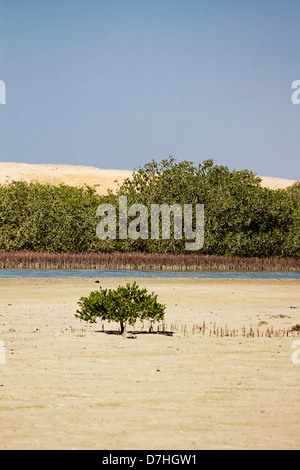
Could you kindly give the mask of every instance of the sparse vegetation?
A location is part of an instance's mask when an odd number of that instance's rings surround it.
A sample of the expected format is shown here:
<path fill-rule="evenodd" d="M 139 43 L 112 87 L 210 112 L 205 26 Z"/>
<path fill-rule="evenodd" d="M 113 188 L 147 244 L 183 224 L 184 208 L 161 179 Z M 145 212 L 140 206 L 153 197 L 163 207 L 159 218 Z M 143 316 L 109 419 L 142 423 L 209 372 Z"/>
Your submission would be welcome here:
<path fill-rule="evenodd" d="M 2 251 L 0 254 L 0 269 L 103 269 L 124 270 L 128 269 L 135 270 L 202 271 L 248 271 L 252 272 L 263 271 L 300 271 L 300 259 L 296 258 L 254 258 L 205 255 L 189 254 L 135 253 L 119 253 L 121 252 L 107 253 L 103 252 L 99 253 L 92 252 L 78 253 L 48 253 L 26 252 L 6 252 Z"/>
<path fill-rule="evenodd" d="M 298 332 L 300 332 L 300 325 L 298 324 L 294 325 L 291 329 L 291 331 Z"/>
<path fill-rule="evenodd" d="M 279 337 L 277 338 L 299 337 L 300 333 L 300 325 L 298 325 L 299 329 L 293 329 L 296 327 L 288 328 L 276 328 L 273 326 L 269 326 L 264 329 L 260 328 L 261 324 L 257 327 L 251 326 L 247 327 L 245 326 L 241 327 L 229 326 L 228 324 L 220 325 L 214 322 L 214 323 L 204 321 L 198 324 L 194 324 L 188 328 L 187 324 L 178 324 L 177 322 L 169 324 L 163 322 L 161 329 L 166 332 L 182 334 L 185 337 L 195 336 L 217 338 L 234 338 L 238 337 L 249 338 L 270 338 Z M 262 323 L 266 324 L 267 322 Z"/>
<path fill-rule="evenodd" d="M 126 324 L 134 325 L 138 320 L 142 322 L 149 319 L 151 322 L 158 322 L 163 320 L 165 311 L 165 306 L 157 301 L 157 295 L 148 293 L 147 289 L 141 288 L 134 282 L 133 284 L 127 283 L 125 287 L 121 286 L 114 290 L 110 289 L 102 289 L 100 286 L 100 290 L 91 292 L 88 297 L 81 297 L 78 303 L 81 308 L 76 312 L 75 316 L 80 319 L 94 324 L 98 319 L 102 320 L 120 322 L 120 333 L 123 334 L 126 330 Z"/>
<path fill-rule="evenodd" d="M 283 314 L 280 314 L 276 315 L 272 315 L 271 314 L 270 319 L 272 318 L 273 319 L 278 319 L 291 318 L 290 316 Z"/>

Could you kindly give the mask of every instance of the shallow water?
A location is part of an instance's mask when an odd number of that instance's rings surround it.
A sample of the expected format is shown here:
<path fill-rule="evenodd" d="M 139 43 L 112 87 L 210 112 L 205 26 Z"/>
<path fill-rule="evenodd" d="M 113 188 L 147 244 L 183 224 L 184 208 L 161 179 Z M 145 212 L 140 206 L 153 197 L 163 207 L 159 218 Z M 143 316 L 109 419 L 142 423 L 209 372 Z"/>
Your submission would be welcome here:
<path fill-rule="evenodd" d="M 239 279 L 300 279 L 300 272 L 256 272 L 234 271 L 200 271 L 196 272 L 178 271 L 149 271 L 127 270 L 50 270 L 18 269 L 0 269 L 0 278 L 58 278 L 73 277 L 77 278 L 88 277 L 98 277 L 102 278 L 113 277 L 131 278 L 135 277 L 142 278 L 205 278 L 220 279 L 224 278 Z"/>

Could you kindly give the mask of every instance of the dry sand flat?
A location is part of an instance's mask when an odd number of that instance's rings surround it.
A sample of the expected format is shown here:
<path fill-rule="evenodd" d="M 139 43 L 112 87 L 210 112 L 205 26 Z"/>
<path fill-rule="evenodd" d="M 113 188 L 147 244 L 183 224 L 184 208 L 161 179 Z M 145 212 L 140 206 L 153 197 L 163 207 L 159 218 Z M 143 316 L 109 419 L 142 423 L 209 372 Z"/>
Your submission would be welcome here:
<path fill-rule="evenodd" d="M 300 449 L 300 367 L 291 363 L 293 338 L 247 338 L 242 336 L 218 338 L 193 332 L 193 325 L 205 321 L 207 330 L 215 324 L 238 328 L 251 326 L 256 328 L 261 320 L 277 328 L 287 328 L 299 322 L 299 310 L 289 306 L 299 306 L 299 281 L 291 280 L 137 279 L 138 283 L 159 294 L 159 300 L 167 304 L 166 325 L 168 331 L 176 323 L 177 329 L 172 336 L 160 334 L 137 334 L 135 339 L 126 339 L 110 333 L 116 325 L 107 325 L 102 333 L 102 324 L 86 325 L 74 317 L 79 297 L 99 287 L 93 279 L 0 279 L 0 339 L 6 343 L 6 364 L 0 364 L 0 398 L 1 402 L 0 449 L 191 449 Z M 106 279 L 99 280 L 103 287 L 114 287 L 129 281 L 125 279 Z"/>
<path fill-rule="evenodd" d="M 82 186 L 87 185 L 95 188 L 98 193 L 104 195 L 109 188 L 114 191 L 123 183 L 124 179 L 132 176 L 132 172 L 127 170 L 109 170 L 85 166 L 67 165 L 33 164 L 6 162 L 0 162 L 0 184 L 4 184 L 13 181 L 18 181 L 22 180 L 30 182 L 37 182 L 56 185 L 63 184 L 74 186 Z M 268 177 L 262 177 L 262 186 L 274 189 L 288 187 L 296 181 L 287 179 Z"/>

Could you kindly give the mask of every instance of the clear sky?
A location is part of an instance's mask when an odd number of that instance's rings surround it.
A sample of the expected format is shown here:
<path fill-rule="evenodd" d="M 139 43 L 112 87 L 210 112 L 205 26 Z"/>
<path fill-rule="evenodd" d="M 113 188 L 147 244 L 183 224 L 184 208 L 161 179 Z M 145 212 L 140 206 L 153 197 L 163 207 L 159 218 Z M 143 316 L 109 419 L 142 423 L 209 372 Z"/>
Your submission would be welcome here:
<path fill-rule="evenodd" d="M 249 168 L 259 175 L 300 179 L 300 106 L 292 103 L 292 82 L 300 79 L 300 0 L 0 0 L 0 79 L 6 82 L 6 105 L 0 105 L 0 161 L 9 162 L 69 164 L 132 170 L 154 159 L 159 160 L 170 156 L 199 163 L 211 157 L 216 163 L 239 169 Z"/>

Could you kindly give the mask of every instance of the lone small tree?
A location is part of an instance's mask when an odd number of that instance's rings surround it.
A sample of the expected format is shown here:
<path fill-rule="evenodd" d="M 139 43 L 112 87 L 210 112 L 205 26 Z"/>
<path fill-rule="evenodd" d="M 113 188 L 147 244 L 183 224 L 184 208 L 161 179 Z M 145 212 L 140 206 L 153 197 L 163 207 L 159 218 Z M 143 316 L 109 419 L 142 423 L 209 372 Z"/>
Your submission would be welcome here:
<path fill-rule="evenodd" d="M 125 287 L 119 286 L 116 290 L 99 288 L 101 290 L 91 292 L 88 297 L 81 297 L 78 303 L 82 309 L 76 311 L 75 316 L 80 319 L 94 324 L 98 319 L 110 321 L 116 321 L 120 323 L 121 335 L 125 332 L 127 323 L 133 326 L 138 321 L 150 320 L 151 322 L 164 320 L 165 306 L 157 301 L 157 295 L 148 293 L 147 289 L 141 288 L 134 282 L 133 284 L 127 283 Z"/>

